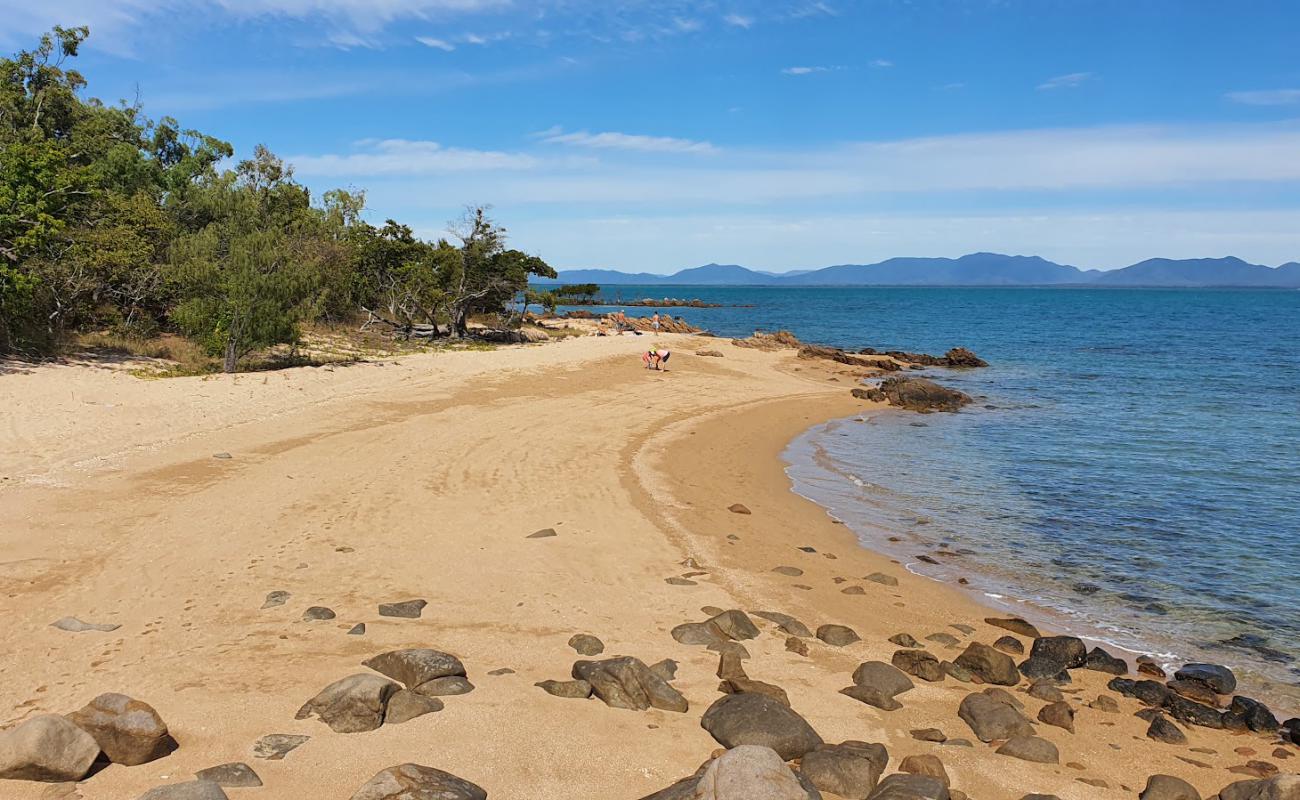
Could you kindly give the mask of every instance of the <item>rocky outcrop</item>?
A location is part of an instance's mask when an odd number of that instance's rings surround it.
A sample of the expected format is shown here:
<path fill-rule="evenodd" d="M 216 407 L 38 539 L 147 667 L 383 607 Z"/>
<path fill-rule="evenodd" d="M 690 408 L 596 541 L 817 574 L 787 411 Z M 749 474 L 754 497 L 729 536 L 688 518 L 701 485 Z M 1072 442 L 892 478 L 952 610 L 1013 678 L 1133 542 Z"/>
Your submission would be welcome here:
<path fill-rule="evenodd" d="M 0 779 L 56 782 L 77 781 L 86 775 L 100 752 L 100 747 L 91 735 L 64 717 L 56 714 L 45 714 L 32 718 L 10 730 L 0 733 Z"/>
<path fill-rule="evenodd" d="M 486 800 L 487 792 L 477 785 L 454 775 L 434 768 L 411 763 L 406 763 L 388 768 L 378 773 L 353 794 L 351 800 Z"/>
<path fill-rule="evenodd" d="M 1183 779 L 1173 776 L 1158 774 L 1149 777 L 1145 787 L 1139 796 L 1139 800 L 1201 800 L 1200 794 L 1193 786 Z"/>
<path fill-rule="evenodd" d="M 974 401 L 971 397 L 960 391 L 942 386 L 928 379 L 911 377 L 890 377 L 882 381 L 878 387 L 852 390 L 854 396 L 873 401 L 884 401 L 895 407 L 926 413 L 935 411 L 954 412 Z"/>
<path fill-rule="evenodd" d="M 83 708 L 69 715 L 69 719 L 92 736 L 110 762 L 131 766 L 143 764 L 165 756 L 176 748 L 176 742 L 169 734 L 167 725 L 151 705 L 121 694 L 107 693 L 95 698 Z"/>
<path fill-rule="evenodd" d="M 746 744 L 770 747 L 784 760 L 798 758 L 822 744 L 823 740 L 804 718 L 790 708 L 764 695 L 748 693 L 725 695 L 712 704 L 701 719 L 701 725 L 717 741 L 725 747 L 731 748 Z"/>
<path fill-rule="evenodd" d="M 933 366 L 953 368 L 967 368 L 988 367 L 987 363 L 973 352 L 963 347 L 957 347 L 949 350 L 941 357 L 923 353 L 916 353 L 894 350 L 881 353 L 869 347 L 858 351 L 862 354 L 871 355 L 885 355 L 904 363 L 925 366 Z"/>

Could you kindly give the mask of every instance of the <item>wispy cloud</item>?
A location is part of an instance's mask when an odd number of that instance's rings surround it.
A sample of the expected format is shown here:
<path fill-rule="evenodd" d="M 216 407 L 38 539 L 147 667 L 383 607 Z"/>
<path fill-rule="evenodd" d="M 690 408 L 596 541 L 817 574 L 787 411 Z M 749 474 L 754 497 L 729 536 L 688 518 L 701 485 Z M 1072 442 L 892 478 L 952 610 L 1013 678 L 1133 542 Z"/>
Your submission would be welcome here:
<path fill-rule="evenodd" d="M 428 36 L 416 36 L 416 41 L 428 47 L 449 52 L 456 50 L 455 45 L 445 40 Z"/>
<path fill-rule="evenodd" d="M 831 67 L 821 66 L 793 66 L 782 69 L 781 73 L 786 75 L 801 76 L 831 71 Z"/>
<path fill-rule="evenodd" d="M 752 17 L 733 13 L 724 16 L 723 21 L 728 25 L 745 29 L 751 28 L 755 21 Z"/>
<path fill-rule="evenodd" d="M 1230 92 L 1226 95 L 1227 99 L 1237 103 L 1260 106 L 1274 106 L 1300 104 L 1300 89 L 1278 89 L 1274 90 L 1259 90 Z"/>
<path fill-rule="evenodd" d="M 1037 86 L 1038 90 L 1052 90 L 1074 88 L 1080 86 L 1089 81 L 1094 77 L 1094 73 L 1090 72 L 1075 72 L 1050 78 Z"/>
<path fill-rule="evenodd" d="M 663 153 L 686 153 L 701 154 L 717 152 L 710 142 L 671 137 L 630 134 L 618 132 L 607 132 L 593 133 L 586 131 L 566 132 L 558 126 L 532 135 L 547 144 L 559 144 L 596 149 L 633 151 Z"/>
<path fill-rule="evenodd" d="M 483 172 L 503 170 L 531 170 L 540 165 L 540 159 L 527 154 L 448 147 L 432 141 L 396 139 L 364 140 L 355 143 L 360 151 L 350 154 L 302 155 L 289 157 L 299 175 L 330 177 L 402 175 L 419 175 L 450 172 Z"/>
<path fill-rule="evenodd" d="M 894 66 L 894 62 L 886 59 L 875 59 L 870 62 L 870 66 L 878 68 L 890 68 Z"/>

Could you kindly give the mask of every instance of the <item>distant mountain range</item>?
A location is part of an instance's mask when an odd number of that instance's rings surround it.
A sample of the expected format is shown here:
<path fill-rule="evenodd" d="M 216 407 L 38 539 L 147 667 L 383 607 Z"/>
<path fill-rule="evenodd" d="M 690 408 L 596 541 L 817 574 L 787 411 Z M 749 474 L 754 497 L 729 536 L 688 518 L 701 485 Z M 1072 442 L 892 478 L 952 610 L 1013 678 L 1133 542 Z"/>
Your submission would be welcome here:
<path fill-rule="evenodd" d="M 853 286 L 876 285 L 929 286 L 1057 286 L 1212 287 L 1300 288 L 1300 263 L 1292 262 L 1276 268 L 1250 263 L 1234 257 L 1183 260 L 1151 259 L 1111 271 L 1087 270 L 1051 262 L 1036 256 L 1015 256 L 991 253 L 975 253 L 956 258 L 894 258 L 872 264 L 848 264 L 779 273 L 754 270 L 738 265 L 709 264 L 666 275 L 621 272 L 602 269 L 583 269 L 560 271 L 557 279 L 538 283 L 594 283 L 602 285 L 793 286 Z"/>

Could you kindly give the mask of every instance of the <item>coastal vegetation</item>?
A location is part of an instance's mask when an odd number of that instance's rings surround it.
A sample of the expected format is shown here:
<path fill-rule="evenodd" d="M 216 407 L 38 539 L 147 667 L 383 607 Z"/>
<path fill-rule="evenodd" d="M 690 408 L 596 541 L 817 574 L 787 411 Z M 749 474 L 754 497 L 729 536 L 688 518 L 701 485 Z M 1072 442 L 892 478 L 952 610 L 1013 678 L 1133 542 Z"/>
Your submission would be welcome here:
<path fill-rule="evenodd" d="M 292 167 L 262 145 L 247 159 L 234 161 L 234 147 L 217 137 L 186 128 L 170 116 L 150 120 L 138 104 L 109 105 L 81 95 L 87 80 L 69 65 L 90 33 L 87 28 L 55 28 L 33 48 L 0 61 L 0 355 L 36 356 L 55 352 L 76 336 L 93 332 L 125 342 L 148 341 L 162 333 L 180 334 L 227 372 L 236 371 L 252 354 L 275 345 L 297 345 L 306 324 L 364 321 L 381 324 L 396 334 L 464 339 L 474 315 L 493 315 L 500 326 L 518 325 L 521 315 L 514 300 L 532 277 L 554 278 L 556 273 L 542 259 L 506 246 L 506 232 L 480 207 L 468 209 L 443 239 L 423 240 L 408 226 L 389 219 L 380 227 L 364 221 L 365 192 L 333 190 L 316 197 L 294 178 Z"/>

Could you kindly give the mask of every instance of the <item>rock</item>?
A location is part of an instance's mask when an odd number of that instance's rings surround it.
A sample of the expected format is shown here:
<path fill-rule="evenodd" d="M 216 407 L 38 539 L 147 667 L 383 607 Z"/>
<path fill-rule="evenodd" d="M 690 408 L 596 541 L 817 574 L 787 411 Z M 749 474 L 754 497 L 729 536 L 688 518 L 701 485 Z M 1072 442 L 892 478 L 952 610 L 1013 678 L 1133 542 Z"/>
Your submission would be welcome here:
<path fill-rule="evenodd" d="M 694 586 L 698 585 L 698 582 L 682 577 L 673 576 L 665 579 L 665 582 L 670 585 L 683 586 Z"/>
<path fill-rule="evenodd" d="M 880 572 L 876 572 L 865 576 L 864 580 L 874 582 L 882 585 L 891 587 L 898 586 L 898 580 L 894 577 Z"/>
<path fill-rule="evenodd" d="M 526 536 L 527 539 L 536 539 L 556 537 L 559 534 L 552 528 L 544 528 Z"/>
<path fill-rule="evenodd" d="M 1095 647 L 1087 653 L 1084 668 L 1116 675 L 1126 675 L 1129 670 L 1127 662 L 1110 654 L 1100 647 Z"/>
<path fill-rule="evenodd" d="M 954 623 L 949 626 L 963 634 L 968 636 L 972 634 L 976 631 L 976 627 L 962 623 Z"/>
<path fill-rule="evenodd" d="M 1137 658 L 1137 670 L 1140 674 L 1144 674 L 1163 679 L 1166 675 L 1165 671 L 1157 664 L 1153 658 L 1144 655 Z"/>
<path fill-rule="evenodd" d="M 707 645 L 706 649 L 720 654 L 725 653 L 733 653 L 739 658 L 743 660 L 749 660 L 751 656 L 745 646 L 735 641 L 727 640 L 724 640 Z"/>
<path fill-rule="evenodd" d="M 841 593 L 847 595 L 865 595 L 865 591 L 861 586 L 854 585 L 841 589 Z"/>
<path fill-rule="evenodd" d="M 1024 645 L 1017 639 L 1011 636 L 1001 636 L 993 644 L 994 648 L 1006 653 L 1014 655 L 1020 655 L 1025 652 Z"/>
<path fill-rule="evenodd" d="M 1112 697 L 1105 695 L 1099 695 L 1096 699 L 1088 704 L 1089 708 L 1108 713 L 1118 713 L 1120 709 L 1117 701 Z"/>
<path fill-rule="evenodd" d="M 999 739 L 1009 739 L 1019 736 L 1031 736 L 1034 732 L 1033 726 L 1018 710 L 988 695 L 980 693 L 972 693 L 963 699 L 959 707 L 959 717 L 967 723 L 980 741 L 988 742 Z"/>
<path fill-rule="evenodd" d="M 1017 617 L 1011 618 L 985 618 L 984 622 L 991 625 L 1007 630 L 1018 635 L 1034 639 L 1040 638 L 1041 634 L 1036 627 L 1025 620 Z"/>
<path fill-rule="evenodd" d="M 1162 715 L 1157 715 L 1152 719 L 1146 734 L 1148 738 L 1158 741 L 1171 744 L 1185 744 L 1187 740 L 1185 734 L 1176 726 Z"/>
<path fill-rule="evenodd" d="M 572 648 L 581 655 L 588 656 L 593 656 L 601 654 L 605 649 L 602 641 L 598 638 L 594 636 L 586 634 L 575 634 L 568 641 L 568 646 Z"/>
<path fill-rule="evenodd" d="M 1267 706 L 1251 698 L 1240 696 L 1234 696 L 1231 701 L 1228 712 L 1223 716 L 1224 726 L 1236 730 L 1248 730 L 1265 733 L 1274 733 L 1280 728 L 1278 721 Z"/>
<path fill-rule="evenodd" d="M 61 715 L 43 714 L 34 717 L 9 730 L 0 732 L 0 779 L 52 782 L 78 781 L 87 774 L 100 752 L 100 747 L 92 735 Z"/>
<path fill-rule="evenodd" d="M 406 763 L 385 769 L 369 780 L 352 796 L 351 800 L 486 800 L 487 792 L 477 785 L 449 773 L 429 767 L 410 763 Z"/>
<path fill-rule="evenodd" d="M 263 786 L 261 779 L 251 767 L 242 762 L 232 762 L 200 770 L 194 774 L 199 781 L 207 781 L 215 783 L 222 787 L 231 788 L 251 788 Z"/>
<path fill-rule="evenodd" d="M 284 605 L 291 596 L 290 592 L 282 590 L 276 590 L 268 593 L 261 607 L 262 610 Z"/>
<path fill-rule="evenodd" d="M 804 571 L 798 567 L 781 565 L 773 568 L 772 572 L 791 577 L 798 577 L 803 575 Z"/>
<path fill-rule="evenodd" d="M 588 699 L 592 693 L 592 685 L 585 680 L 578 679 L 566 681 L 546 680 L 534 684 L 553 696 L 571 699 Z"/>
<path fill-rule="evenodd" d="M 802 656 L 808 657 L 809 651 L 807 643 L 801 639 L 794 636 L 787 637 L 785 645 L 787 651 L 794 652 Z"/>
<path fill-rule="evenodd" d="M 803 637 L 812 637 L 813 633 L 804 623 L 789 615 L 778 612 L 764 611 L 755 611 L 753 616 L 775 623 L 780 630 L 792 636 Z"/>
<path fill-rule="evenodd" d="M 718 690 L 725 694 L 754 693 L 766 696 L 789 707 L 789 700 L 785 690 L 776 685 L 744 677 L 736 677 L 722 680 L 719 685 Z"/>
<path fill-rule="evenodd" d="M 709 349 L 707 350 L 699 350 L 695 351 L 696 355 L 704 357 L 712 357 L 721 358 L 725 355 L 719 351 Z"/>
<path fill-rule="evenodd" d="M 682 713 L 688 711 L 688 703 L 680 693 L 635 657 L 622 656 L 599 661 L 576 661 L 571 672 L 573 678 L 587 681 L 591 685 L 593 694 L 611 707 L 635 710 L 644 710 L 651 707 Z"/>
<path fill-rule="evenodd" d="M 809 800 L 810 796 L 798 779 L 777 753 L 765 746 L 742 745 L 728 751 L 710 763 L 696 783 L 691 797 L 697 800 Z"/>
<path fill-rule="evenodd" d="M 943 365 L 954 368 L 979 368 L 989 366 L 986 362 L 968 349 L 963 347 L 957 347 L 949 350 L 943 358 Z"/>
<path fill-rule="evenodd" d="M 1032 681 L 1050 681 L 1057 684 L 1066 684 L 1071 681 L 1068 671 L 1058 662 L 1049 658 L 1031 656 L 1019 665 L 1019 672 Z"/>
<path fill-rule="evenodd" d="M 995 751 L 996 753 L 1032 762 L 1054 764 L 1059 763 L 1059 752 L 1055 745 L 1049 741 L 1036 736 L 1028 735 L 1022 735 L 1010 739 Z"/>
<path fill-rule="evenodd" d="M 1280 775 L 1263 780 L 1238 781 L 1223 788 L 1219 793 L 1220 800 L 1300 800 L 1300 774 Z"/>
<path fill-rule="evenodd" d="M 678 667 L 678 663 L 671 659 L 664 659 L 654 664 L 650 665 L 649 669 L 655 674 L 665 681 L 670 682 L 676 678 L 676 674 Z"/>
<path fill-rule="evenodd" d="M 1145 787 L 1139 796 L 1139 800 L 1201 800 L 1201 796 L 1193 786 L 1185 781 L 1174 776 L 1157 774 L 1149 777 Z"/>
<path fill-rule="evenodd" d="M 919 741 L 938 743 L 942 743 L 947 741 L 947 736 L 941 730 L 934 728 L 927 728 L 925 729 L 913 729 L 909 731 L 910 736 Z"/>
<path fill-rule="evenodd" d="M 388 702 L 384 719 L 384 724 L 400 724 L 423 715 L 443 710 L 444 706 L 443 702 L 435 698 L 407 689 L 402 689 L 395 692 Z"/>
<path fill-rule="evenodd" d="M 1122 695 L 1135 698 L 1147 705 L 1159 707 L 1164 705 L 1172 693 L 1161 683 L 1151 680 L 1145 680 L 1135 681 L 1118 677 L 1111 680 L 1107 685 L 1111 690 Z"/>
<path fill-rule="evenodd" d="M 157 787 L 139 796 L 138 800 L 228 800 L 228 796 L 219 784 L 212 781 L 200 780 Z"/>
<path fill-rule="evenodd" d="M 72 632 L 84 632 L 88 631 L 107 632 L 111 632 L 120 628 L 121 624 L 95 623 L 91 623 L 85 622 L 75 617 L 68 616 L 62 618 L 51 624 L 51 626 L 61 630 Z"/>
<path fill-rule="evenodd" d="M 798 758 L 823 743 L 821 738 L 801 716 L 787 706 L 761 694 L 744 693 L 725 695 L 713 703 L 703 715 L 700 725 L 725 747 L 730 748 L 748 744 L 770 747 L 784 760 Z"/>
<path fill-rule="evenodd" d="M 708 622 L 713 624 L 725 637 L 734 640 L 746 640 L 756 638 L 759 633 L 758 629 L 743 611 L 735 610 L 728 610 L 711 618 Z"/>
<path fill-rule="evenodd" d="M 452 676 L 464 677 L 466 673 L 465 667 L 459 659 L 452 655 L 443 652 L 425 648 L 416 648 L 391 651 L 380 654 L 362 662 L 363 665 L 401 683 L 408 689 L 416 689 L 425 683 L 441 678 Z"/>
<path fill-rule="evenodd" d="M 1218 695 L 1205 684 L 1196 681 L 1178 680 L 1169 680 L 1165 685 L 1168 689 L 1178 695 L 1191 701 L 1211 705 L 1218 705 Z"/>
<path fill-rule="evenodd" d="M 336 616 L 335 612 L 330 608 L 321 606 L 312 606 L 307 609 L 302 616 L 303 621 L 318 621 L 334 619 Z"/>
<path fill-rule="evenodd" d="M 835 624 L 826 624 L 819 627 L 816 632 L 816 637 L 829 645 L 840 647 L 855 643 L 861 640 L 857 633 L 852 629 L 846 626 Z"/>
<path fill-rule="evenodd" d="M 954 412 L 972 401 L 972 398 L 960 391 L 945 387 L 925 378 L 905 377 L 889 377 L 882 381 L 877 390 L 890 405 L 910 410 L 927 412 L 932 411 Z"/>
<path fill-rule="evenodd" d="M 1051 703 L 1064 701 L 1064 694 L 1055 686 L 1048 683 L 1034 683 L 1029 688 L 1027 692 L 1029 696 Z"/>
<path fill-rule="evenodd" d="M 743 661 L 739 653 L 731 652 L 725 652 L 720 655 L 719 664 L 715 674 L 721 679 L 726 680 L 733 678 L 748 678 L 743 666 Z"/>
<path fill-rule="evenodd" d="M 673 628 L 671 632 L 672 637 L 680 643 L 690 645 L 709 645 L 718 643 L 726 640 L 725 634 L 715 625 L 709 621 L 702 623 L 684 623 Z"/>
<path fill-rule="evenodd" d="M 945 787 L 950 787 L 950 780 L 940 759 L 933 755 L 912 755 L 903 759 L 898 768 L 900 772 L 932 777 L 941 781 Z"/>
<path fill-rule="evenodd" d="M 889 638 L 888 641 L 903 648 L 920 648 L 924 646 L 908 633 L 899 633 Z"/>
<path fill-rule="evenodd" d="M 310 740 L 311 736 L 284 734 L 270 734 L 262 737 L 254 744 L 253 751 L 254 757 L 267 760 L 281 760 L 290 752 Z"/>
<path fill-rule="evenodd" d="M 750 515 L 752 512 L 744 504 L 736 503 L 728 507 L 728 510 L 733 513 L 745 515 Z"/>
<path fill-rule="evenodd" d="M 854 685 L 840 690 L 840 693 L 864 703 L 885 711 L 893 711 L 903 708 L 902 704 L 893 698 L 871 687 Z"/>
<path fill-rule="evenodd" d="M 474 685 L 463 676 L 447 676 L 428 681 L 421 684 L 413 690 L 419 694 L 429 697 L 435 697 L 461 695 L 466 694 L 474 690 Z"/>
<path fill-rule="evenodd" d="M 378 609 L 379 616 L 416 619 L 421 617 L 423 608 L 427 606 L 427 601 L 419 598 L 405 601 L 379 604 Z"/>
<path fill-rule="evenodd" d="M 876 786 L 888 760 L 888 755 L 884 746 L 849 740 L 837 745 L 823 745 L 803 756 L 799 770 L 816 788 L 850 800 L 864 800 Z"/>
<path fill-rule="evenodd" d="M 1087 660 L 1087 649 L 1082 640 L 1076 637 L 1068 636 L 1037 637 L 1032 644 L 1030 657 L 1061 665 L 1059 669 L 1072 669 L 1084 666 Z"/>
<path fill-rule="evenodd" d="M 366 627 L 365 623 L 358 623 L 348 630 L 347 635 L 364 635 L 366 632 Z"/>
<path fill-rule="evenodd" d="M 1013 686 L 1019 683 L 1020 677 L 1015 664 L 1011 657 L 982 643 L 974 642 L 953 662 L 969 670 L 986 682 L 998 685 Z"/>
<path fill-rule="evenodd" d="M 1294 744 L 1300 745 L 1300 718 L 1291 718 L 1282 723 L 1282 734 L 1284 741 L 1289 741 Z"/>
<path fill-rule="evenodd" d="M 1037 715 L 1038 720 L 1046 724 L 1061 728 L 1074 734 L 1074 709 L 1066 702 L 1061 701 L 1051 703 L 1043 707 Z"/>
<path fill-rule="evenodd" d="M 315 715 L 335 732 L 344 733 L 362 732 L 377 729 L 383 724 L 388 702 L 392 695 L 401 688 L 397 683 L 369 673 L 360 673 L 336 681 L 327 686 L 299 709 L 295 718 L 301 720 Z"/>
<path fill-rule="evenodd" d="M 911 650 L 904 649 L 895 652 L 891 658 L 892 665 L 904 672 L 930 682 L 941 681 L 945 674 L 937 657 L 925 650 Z"/>
<path fill-rule="evenodd" d="M 1237 684 L 1235 676 L 1231 670 L 1226 667 L 1219 665 L 1196 663 L 1186 665 L 1175 673 L 1175 679 L 1182 681 L 1192 681 L 1201 683 L 1217 693 L 1226 695 L 1231 694 L 1235 691 Z"/>
<path fill-rule="evenodd" d="M 948 800 L 951 796 L 949 791 L 940 780 L 929 776 L 904 774 L 894 774 L 884 778 L 868 796 L 868 800 Z"/>
<path fill-rule="evenodd" d="M 854 686 L 841 690 L 841 693 L 868 704 L 886 710 L 896 710 L 902 706 L 893 698 L 914 688 L 912 681 L 899 669 L 883 662 L 874 661 L 861 663 L 853 674 Z"/>
<path fill-rule="evenodd" d="M 121 694 L 107 693 L 98 696 L 80 710 L 68 715 L 69 720 L 92 736 L 110 762 L 130 766 L 139 765 L 161 758 L 176 749 L 176 742 L 169 734 L 167 725 L 151 705 Z"/>
<path fill-rule="evenodd" d="M 1164 701 L 1164 707 L 1172 717 L 1182 722 L 1212 728 L 1221 729 L 1224 725 L 1222 712 L 1214 708 L 1187 699 L 1171 692 Z"/>

